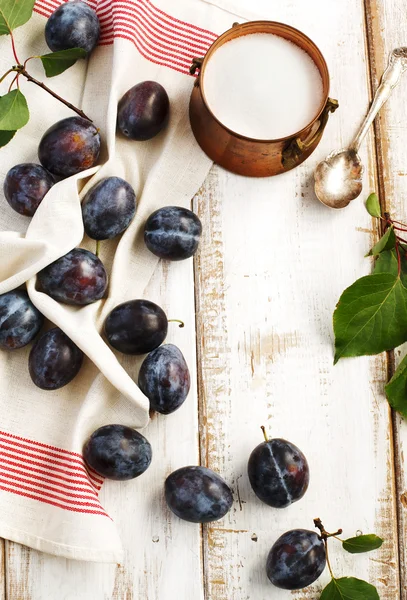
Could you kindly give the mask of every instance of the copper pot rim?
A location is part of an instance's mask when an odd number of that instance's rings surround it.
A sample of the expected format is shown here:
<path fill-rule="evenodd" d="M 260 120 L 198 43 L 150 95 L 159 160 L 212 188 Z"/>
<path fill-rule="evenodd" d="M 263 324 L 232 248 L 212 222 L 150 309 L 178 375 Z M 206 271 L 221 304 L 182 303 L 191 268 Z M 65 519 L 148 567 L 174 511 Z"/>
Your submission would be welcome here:
<path fill-rule="evenodd" d="M 203 103 L 212 117 L 221 127 L 232 135 L 240 139 L 251 142 L 262 144 L 280 143 L 288 141 L 301 136 L 308 131 L 316 123 L 323 112 L 329 97 L 330 87 L 330 73 L 324 56 L 319 48 L 312 39 L 300 30 L 292 26 L 282 22 L 266 20 L 255 20 L 233 26 L 218 37 L 211 45 L 208 49 L 204 57 L 200 70 L 199 78 L 200 82 L 199 88 Z M 315 117 L 302 129 L 285 137 L 269 139 L 252 138 L 239 133 L 229 128 L 218 119 L 210 108 L 205 96 L 204 87 L 204 76 L 206 66 L 211 56 L 216 50 L 222 40 L 229 35 L 231 31 L 237 28 L 248 28 L 253 25 L 272 25 L 281 26 L 301 35 L 315 50 L 319 56 L 328 76 L 328 85 L 319 110 Z M 322 70 L 316 65 L 320 74 Z M 250 31 L 246 33 L 241 35 L 249 35 Z M 311 55 L 311 59 L 315 62 Z"/>

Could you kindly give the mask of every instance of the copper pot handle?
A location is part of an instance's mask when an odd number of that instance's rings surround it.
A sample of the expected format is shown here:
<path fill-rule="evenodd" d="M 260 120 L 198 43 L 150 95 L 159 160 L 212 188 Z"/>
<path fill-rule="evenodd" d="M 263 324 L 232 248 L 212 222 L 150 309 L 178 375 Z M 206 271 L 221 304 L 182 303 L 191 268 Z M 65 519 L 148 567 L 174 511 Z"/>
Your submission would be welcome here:
<path fill-rule="evenodd" d="M 297 165 L 300 161 L 301 155 L 312 147 L 321 137 L 327 124 L 330 114 L 336 111 L 339 106 L 338 100 L 328 98 L 327 103 L 319 119 L 319 126 L 309 139 L 302 140 L 298 137 L 291 141 L 283 151 L 282 156 L 282 162 L 285 168 L 289 169 Z"/>

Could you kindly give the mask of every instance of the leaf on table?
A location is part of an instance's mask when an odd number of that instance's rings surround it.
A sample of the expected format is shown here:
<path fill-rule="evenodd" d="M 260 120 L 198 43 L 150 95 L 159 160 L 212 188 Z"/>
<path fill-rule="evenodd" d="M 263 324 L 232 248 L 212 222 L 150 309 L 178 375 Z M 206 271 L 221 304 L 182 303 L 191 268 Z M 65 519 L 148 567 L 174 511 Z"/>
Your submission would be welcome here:
<path fill-rule="evenodd" d="M 383 543 L 382 539 L 374 534 L 366 534 L 344 540 L 342 544 L 344 549 L 351 554 L 355 554 L 367 552 L 380 548 Z"/>
<path fill-rule="evenodd" d="M 370 215 L 374 217 L 380 218 L 381 216 L 381 209 L 379 201 L 379 199 L 376 193 L 371 193 L 373 194 L 370 194 L 366 201 L 366 208 Z"/>
<path fill-rule="evenodd" d="M 377 354 L 386 350 L 392 349 L 407 341 L 407 290 L 398 276 L 390 273 L 381 273 L 366 276 L 359 279 L 343 292 L 339 300 L 333 316 L 335 339 L 335 352 L 334 365 L 341 357 L 346 357 Z"/>
<path fill-rule="evenodd" d="M 16 133 L 16 131 L 0 131 L 0 148 L 8 144 L 9 143 Z"/>
<path fill-rule="evenodd" d="M 398 272 L 398 263 L 396 251 L 393 249 L 380 253 L 375 262 L 373 271 L 375 274 L 384 273 L 390 273 L 397 276 Z M 401 271 L 400 276 L 403 284 L 407 289 L 407 259 L 406 252 L 407 248 L 404 244 L 400 244 L 400 253 Z"/>
<path fill-rule="evenodd" d="M 399 365 L 391 380 L 385 387 L 386 396 L 391 407 L 398 412 L 405 418 L 407 418 L 407 355 Z"/>
<path fill-rule="evenodd" d="M 18 27 L 26 23 L 31 17 L 35 1 L 36 0 L 0 0 L 0 35 L 6 35 Z"/>
<path fill-rule="evenodd" d="M 29 111 L 25 97 L 19 89 L 10 92 L 5 95 L 0 97 L 0 130 L 13 131 L 20 129 L 29 121 Z"/>
<path fill-rule="evenodd" d="M 50 53 L 40 56 L 47 77 L 52 77 L 60 74 L 75 64 L 76 60 L 79 58 L 84 58 L 88 55 L 85 50 L 81 48 L 73 48 L 65 50 Z"/>
<path fill-rule="evenodd" d="M 385 233 L 369 252 L 366 256 L 374 256 L 378 255 L 383 252 L 391 249 L 395 247 L 396 243 L 396 237 L 393 226 L 389 227 Z"/>
<path fill-rule="evenodd" d="M 319 600 L 380 600 L 377 590 L 374 586 L 362 580 L 351 577 L 343 577 L 345 578 L 334 579 L 325 587 Z"/>

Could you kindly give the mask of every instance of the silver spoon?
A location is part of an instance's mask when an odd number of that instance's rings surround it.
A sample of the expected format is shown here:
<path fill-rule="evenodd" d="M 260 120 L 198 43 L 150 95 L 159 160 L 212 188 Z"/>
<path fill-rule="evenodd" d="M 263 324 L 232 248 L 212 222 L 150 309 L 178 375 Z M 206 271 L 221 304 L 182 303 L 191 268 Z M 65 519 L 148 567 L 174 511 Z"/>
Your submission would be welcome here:
<path fill-rule="evenodd" d="M 358 154 L 361 144 L 365 137 L 377 114 L 389 97 L 399 82 L 402 74 L 407 70 L 407 47 L 401 47 L 392 51 L 387 68 L 383 75 L 370 109 L 355 139 L 348 149 L 334 152 L 329 155 L 326 160 L 318 164 L 315 171 L 315 193 L 321 202 L 331 208 L 338 209 L 346 207 L 351 201 L 359 196 L 362 190 L 362 181 L 363 165 Z"/>

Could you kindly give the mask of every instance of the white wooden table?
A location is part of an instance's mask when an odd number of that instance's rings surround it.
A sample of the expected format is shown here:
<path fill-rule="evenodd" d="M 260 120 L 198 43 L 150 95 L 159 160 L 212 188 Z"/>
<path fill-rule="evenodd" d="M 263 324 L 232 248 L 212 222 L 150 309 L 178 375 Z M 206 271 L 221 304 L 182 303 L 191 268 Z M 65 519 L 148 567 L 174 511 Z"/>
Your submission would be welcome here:
<path fill-rule="evenodd" d="M 116 522 L 124 541 L 126 556 L 122 565 L 95 565 L 54 558 L 7 541 L 0 543 L 2 577 L 0 600 L 251 600 L 316 599 L 329 576 L 326 572 L 311 589 L 291 594 L 272 587 L 265 575 L 265 561 L 269 548 L 280 534 L 294 527 L 313 528 L 312 518 L 319 516 L 330 530 L 343 527 L 345 535 L 374 532 L 386 540 L 379 552 L 354 557 L 344 553 L 338 544 L 331 544 L 334 573 L 367 579 L 378 587 L 381 600 L 406 600 L 407 474 L 403 458 L 407 443 L 407 425 L 390 412 L 382 390 L 393 357 L 383 356 L 343 360 L 333 368 L 332 312 L 342 290 L 372 268 L 364 255 L 378 234 L 360 198 L 345 210 L 333 212 L 316 202 L 311 178 L 315 164 L 331 150 L 349 143 L 360 122 L 393 47 L 407 44 L 405 0 L 287 0 L 265 4 L 264 17 L 291 23 L 310 35 L 323 51 L 332 74 L 331 96 L 339 99 L 340 109 L 332 116 L 321 145 L 307 162 L 284 176 L 260 180 L 237 177 L 215 166 L 192 204 L 205 226 L 201 247 L 195 261 L 161 265 L 145 296 L 162 304 L 170 315 L 186 321 L 185 329 L 172 328 L 168 340 L 180 346 L 190 365 L 193 382 L 190 398 L 176 415 L 154 418 L 146 433 L 156 454 L 151 468 L 138 480 L 122 484 L 106 482 L 101 500 Z M 363 151 L 366 192 L 379 189 L 383 205 L 399 219 L 407 219 L 407 78 L 385 107 Z M 250 488 L 245 468 L 250 451 L 261 441 L 261 424 L 274 436 L 285 437 L 298 445 L 309 458 L 312 482 L 305 498 L 288 509 L 276 511 L 258 501 Z M 165 476 L 177 467 L 200 463 L 220 472 L 236 491 L 233 509 L 224 520 L 202 527 L 180 521 L 167 511 L 161 490 Z"/>

